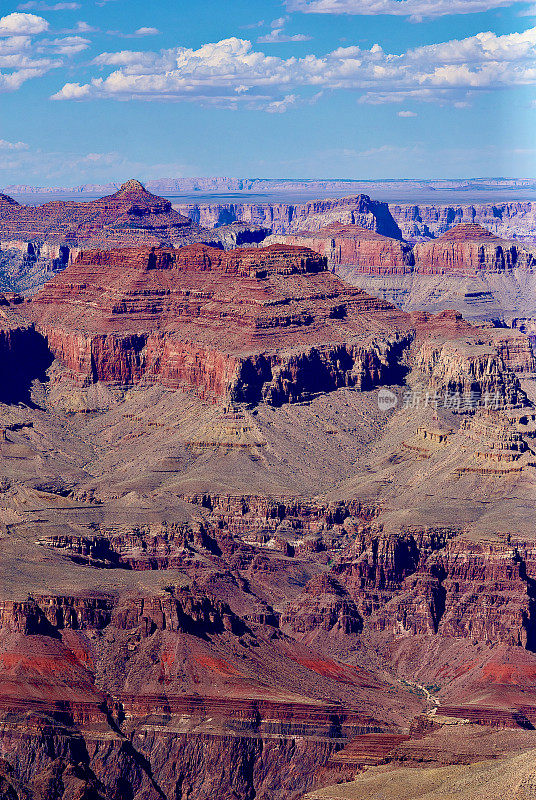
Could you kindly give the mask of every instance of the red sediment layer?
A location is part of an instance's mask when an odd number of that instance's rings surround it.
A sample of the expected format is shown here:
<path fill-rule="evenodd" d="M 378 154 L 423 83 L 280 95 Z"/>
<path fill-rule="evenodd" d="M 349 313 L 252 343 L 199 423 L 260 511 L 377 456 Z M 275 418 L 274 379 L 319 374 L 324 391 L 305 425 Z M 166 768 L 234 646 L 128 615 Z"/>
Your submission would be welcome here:
<path fill-rule="evenodd" d="M 413 257 L 410 245 L 400 240 L 388 237 L 358 225 L 346 225 L 339 223 L 334 223 L 317 231 L 302 231 L 275 238 L 287 244 L 307 246 L 325 256 L 331 268 L 352 266 L 352 272 L 368 274 L 403 274 L 412 271 Z"/>
<path fill-rule="evenodd" d="M 320 391 L 344 385 L 375 385 L 396 364 L 402 340 L 411 336 L 408 316 L 384 302 L 347 285 L 326 270 L 325 259 L 307 248 L 273 245 L 264 249 L 223 251 L 203 245 L 194 245 L 177 250 L 140 248 L 82 253 L 71 266 L 44 286 L 26 311 L 46 336 L 52 353 L 75 374 L 111 383 L 130 384 L 145 378 L 174 387 L 189 386 L 203 396 L 223 397 L 227 392 L 238 399 L 257 400 L 263 394 L 272 403 L 300 397 L 304 391 Z M 374 335 L 385 341 L 379 347 Z"/>
<path fill-rule="evenodd" d="M 502 272 L 516 268 L 532 271 L 536 265 L 536 256 L 516 244 L 496 237 L 487 230 L 476 224 L 462 223 L 449 230 L 437 240 L 417 244 L 414 249 L 415 271 L 424 274 L 473 274 L 481 272 Z"/>

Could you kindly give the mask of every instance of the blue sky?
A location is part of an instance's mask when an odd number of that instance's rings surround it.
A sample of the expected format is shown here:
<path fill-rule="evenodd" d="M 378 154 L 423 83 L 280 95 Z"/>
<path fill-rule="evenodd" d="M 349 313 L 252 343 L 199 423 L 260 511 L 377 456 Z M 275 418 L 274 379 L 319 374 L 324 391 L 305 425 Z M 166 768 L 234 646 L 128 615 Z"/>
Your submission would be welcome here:
<path fill-rule="evenodd" d="M 18 4 L 0 0 L 0 184 L 65 185 L 122 180 L 135 174 L 141 179 L 209 175 L 249 177 L 404 178 L 495 176 L 536 177 L 536 3 L 507 0 L 197 0 L 80 0 L 73 2 L 30 0 Z"/>

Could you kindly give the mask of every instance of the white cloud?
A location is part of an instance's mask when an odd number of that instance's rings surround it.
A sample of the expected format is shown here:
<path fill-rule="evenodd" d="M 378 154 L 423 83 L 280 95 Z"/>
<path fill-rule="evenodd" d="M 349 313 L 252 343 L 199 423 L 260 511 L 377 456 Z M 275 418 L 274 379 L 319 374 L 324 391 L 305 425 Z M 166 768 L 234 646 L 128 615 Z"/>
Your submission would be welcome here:
<path fill-rule="evenodd" d="M 32 9 L 42 11 L 54 11 L 73 10 L 77 10 L 81 8 L 80 2 L 63 2 L 53 3 L 41 2 L 41 0 L 28 0 L 28 2 L 22 3 L 17 6 L 18 10 L 30 10 Z"/>
<path fill-rule="evenodd" d="M 107 30 L 105 34 L 112 36 L 124 39 L 141 38 L 147 36 L 151 36 L 160 34 L 159 28 L 151 27 L 144 27 L 139 28 L 132 33 L 125 33 L 121 31 L 117 30 Z"/>
<path fill-rule="evenodd" d="M 258 43 L 282 43 L 301 42 L 310 41 L 312 37 L 302 34 L 291 35 L 285 34 L 283 28 L 275 28 L 268 34 L 257 39 Z"/>
<path fill-rule="evenodd" d="M 10 92 L 18 90 L 23 84 L 29 80 L 41 77 L 51 70 L 63 66 L 64 62 L 61 57 L 67 58 L 83 51 L 89 46 L 89 40 L 76 35 L 66 36 L 50 39 L 43 36 L 49 29 L 48 22 L 41 17 L 32 14 L 15 12 L 0 19 L 0 92 Z"/>
<path fill-rule="evenodd" d="M 402 156 L 410 154 L 418 154 L 422 152 L 421 144 L 407 147 L 387 144 L 378 147 L 374 147 L 363 151 L 359 151 L 355 153 L 356 157 L 363 158 L 376 158 L 379 156 Z"/>
<path fill-rule="evenodd" d="M 273 57 L 254 49 L 250 41 L 234 38 L 206 44 L 196 50 L 182 47 L 154 52 L 123 51 L 100 54 L 92 63 L 100 68 L 115 67 L 106 77 L 95 77 L 87 84 L 70 83 L 54 95 L 54 99 L 114 98 L 120 100 L 181 100 L 223 104 L 236 109 L 238 103 L 253 108 L 284 102 L 290 95 L 306 103 L 311 91 L 351 90 L 360 92 L 360 103 L 406 102 L 410 100 L 441 102 L 464 101 L 469 91 L 536 84 L 536 27 L 523 32 L 499 36 L 491 32 L 480 33 L 475 36 L 411 49 L 401 54 L 388 54 L 377 44 L 367 50 L 357 46 L 341 47 L 321 57 L 312 54 L 287 58 Z"/>
<path fill-rule="evenodd" d="M 257 43 L 265 43 L 269 44 L 274 43 L 283 43 L 302 42 L 311 40 L 311 37 L 304 34 L 298 34 L 290 35 L 285 32 L 284 28 L 289 18 L 285 16 L 275 19 L 271 23 L 271 32 L 262 36 L 257 39 Z"/>
<path fill-rule="evenodd" d="M 48 23 L 44 18 L 31 14 L 15 12 L 0 18 L 0 36 L 33 35 L 45 32 L 49 28 Z"/>
<path fill-rule="evenodd" d="M 398 116 L 402 118 L 414 118 L 418 116 L 417 113 L 413 112 L 409 110 L 403 110 L 398 112 Z"/>
<path fill-rule="evenodd" d="M 4 139 L 0 139 L 0 150 L 7 151 L 17 151 L 28 150 L 29 146 L 25 143 L 20 141 L 16 142 L 10 142 Z"/>
<path fill-rule="evenodd" d="M 90 44 L 90 40 L 79 36 L 69 36 L 48 40 L 43 40 L 40 47 L 49 49 L 51 53 L 69 56 L 82 52 L 88 48 Z"/>
<path fill-rule="evenodd" d="M 369 16 L 383 14 L 398 16 L 408 16 L 415 22 L 447 15 L 477 13 L 496 9 L 513 5 L 521 0 L 286 0 L 286 4 L 289 11 L 298 11 L 303 13 L 365 15 Z"/>
<path fill-rule="evenodd" d="M 82 86 L 77 83 L 66 83 L 61 90 L 61 99 L 71 100 L 72 99 L 77 100 L 90 98 L 90 91 L 89 86 Z M 55 95 L 53 99 L 59 99 Z"/>
<path fill-rule="evenodd" d="M 246 24 L 240 26 L 241 31 L 242 30 L 253 30 L 259 28 L 261 28 L 265 26 L 265 20 L 260 20 L 254 23 Z"/>
<path fill-rule="evenodd" d="M 297 97 L 294 95 L 288 95 L 281 100 L 275 101 L 268 103 L 265 110 L 269 113 L 284 113 L 292 106 L 296 105 L 297 101 Z"/>
<path fill-rule="evenodd" d="M 61 30 L 60 33 L 65 34 L 87 34 L 91 33 L 98 32 L 99 29 L 91 25 L 84 21 L 78 21 L 73 28 L 65 29 Z"/>
<path fill-rule="evenodd" d="M 50 185 L 72 185 L 74 175 L 79 184 L 108 182 L 112 173 L 120 183 L 133 175 L 139 175 L 144 180 L 191 174 L 192 165 L 175 162 L 148 164 L 129 159 L 119 152 L 91 152 L 87 153 L 59 151 L 49 151 L 25 147 L 19 149 L 3 148 L 0 140 L 0 184 L 9 195 L 15 187 L 8 187 L 8 183 L 20 183 L 22 175 L 25 184 Z"/>
<path fill-rule="evenodd" d="M 154 27 L 139 27 L 134 33 L 135 36 L 145 36 L 156 35 L 160 33 L 158 29 Z"/>

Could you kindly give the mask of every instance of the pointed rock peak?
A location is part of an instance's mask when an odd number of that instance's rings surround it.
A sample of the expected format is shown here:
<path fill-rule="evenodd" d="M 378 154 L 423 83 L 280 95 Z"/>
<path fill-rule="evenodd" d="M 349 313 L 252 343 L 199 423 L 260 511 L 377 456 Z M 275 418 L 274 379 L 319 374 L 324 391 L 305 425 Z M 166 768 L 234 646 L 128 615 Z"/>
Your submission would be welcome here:
<path fill-rule="evenodd" d="M 9 205 L 18 206 L 19 204 L 18 202 L 11 197 L 7 195 L 0 193 L 0 205 Z"/>
<path fill-rule="evenodd" d="M 148 195 L 150 194 L 145 188 L 142 183 L 135 179 L 131 179 L 121 185 L 120 189 L 115 193 L 115 197 L 126 197 L 132 195 Z"/>
<path fill-rule="evenodd" d="M 460 223 L 455 226 L 446 232 L 441 238 L 445 240 L 456 240 L 461 241 L 465 240 L 486 239 L 496 239 L 495 235 L 485 228 L 475 223 Z"/>

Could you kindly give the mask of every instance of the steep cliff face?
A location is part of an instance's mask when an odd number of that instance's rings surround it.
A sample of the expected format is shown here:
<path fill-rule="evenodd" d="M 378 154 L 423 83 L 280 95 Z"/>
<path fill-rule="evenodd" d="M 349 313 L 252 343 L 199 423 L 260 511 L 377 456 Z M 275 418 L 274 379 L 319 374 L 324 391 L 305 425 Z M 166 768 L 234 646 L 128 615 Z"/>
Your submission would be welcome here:
<path fill-rule="evenodd" d="M 506 366 L 496 346 L 485 343 L 464 347 L 463 342 L 450 342 L 439 345 L 429 342 L 422 345 L 416 357 L 416 367 L 425 375 L 431 389 L 461 394 L 476 393 L 480 396 L 499 397 L 501 403 L 516 405 L 523 394 L 515 373 Z M 534 362 L 526 341 L 524 349 L 526 357 L 525 363 L 530 373 Z M 516 358 L 515 365 L 519 370 L 520 364 Z"/>
<path fill-rule="evenodd" d="M 483 226 L 497 236 L 508 240 L 519 239 L 530 244 L 536 242 L 536 204 L 530 201 L 521 202 L 483 203 L 473 205 L 425 204 L 402 204 L 392 203 L 382 208 L 378 218 L 384 221 L 377 226 L 359 210 L 357 197 L 302 204 L 249 204 L 245 203 L 189 204 L 176 206 L 182 213 L 204 226 L 211 227 L 239 220 L 270 226 L 274 234 L 289 233 L 302 229 L 315 230 L 329 223 L 358 224 L 388 236 L 415 242 L 440 237 L 455 225 L 469 223 Z"/>
<path fill-rule="evenodd" d="M 494 643 L 523 647 L 532 646 L 534 620 L 533 587 L 527 572 L 531 565 L 522 554 L 527 545 L 522 542 L 511 545 L 468 541 L 454 528 L 413 531 L 395 535 L 387 535 L 376 529 L 358 536 L 348 551 L 340 556 L 332 572 L 355 606 L 363 620 L 364 627 L 402 637 L 421 635 L 464 638 L 477 642 Z M 289 618 L 294 616 L 294 629 L 299 630 L 304 600 L 301 596 L 292 606 Z"/>
<path fill-rule="evenodd" d="M 390 204 L 389 208 L 405 239 L 418 240 L 441 236 L 454 226 L 460 224 L 476 224 L 484 227 L 499 237 L 506 239 L 518 238 L 530 243 L 536 241 L 536 206 L 535 202 L 517 202 L 490 203 L 471 205 L 428 205 Z"/>
<path fill-rule="evenodd" d="M 271 205 L 251 204 L 213 204 L 201 205 L 193 204 L 177 205 L 181 212 L 198 224 L 209 228 L 236 221 L 242 221 L 269 227 L 275 235 L 303 230 L 316 231 L 334 222 L 361 226 L 389 237 L 401 239 L 401 232 L 393 218 L 386 203 L 375 201 L 366 195 L 340 199 L 315 201 L 302 204 L 275 204 Z"/>
<path fill-rule="evenodd" d="M 0 319 L 0 402 L 7 403 L 30 402 L 31 385 L 34 380 L 44 378 L 46 370 L 50 365 L 53 359 L 43 336 L 37 332 L 33 324 L 29 324 L 15 312 L 11 313 L 4 313 Z M 3 294 L 4 308 L 10 305 Z M 21 307 L 16 303 L 15 308 Z"/>
<path fill-rule="evenodd" d="M 301 231 L 283 236 L 271 236 L 266 242 L 278 241 L 285 244 L 306 246 L 315 251 L 320 253 L 328 259 L 328 265 L 345 279 L 351 280 L 352 272 L 370 274 L 404 274 L 410 272 L 414 262 L 411 248 L 407 243 L 382 235 L 358 225 L 344 225 L 340 223 L 334 223 L 315 232 Z M 340 269 L 351 266 L 351 270 Z"/>
<path fill-rule="evenodd" d="M 449 230 L 436 241 L 415 245 L 414 252 L 416 271 L 423 274 L 474 274 L 480 271 L 489 272 L 506 272 L 517 268 L 530 271 L 536 266 L 536 260 L 533 254 L 515 244 L 500 239 L 487 230 L 478 225 L 467 223 L 462 223 Z"/>

